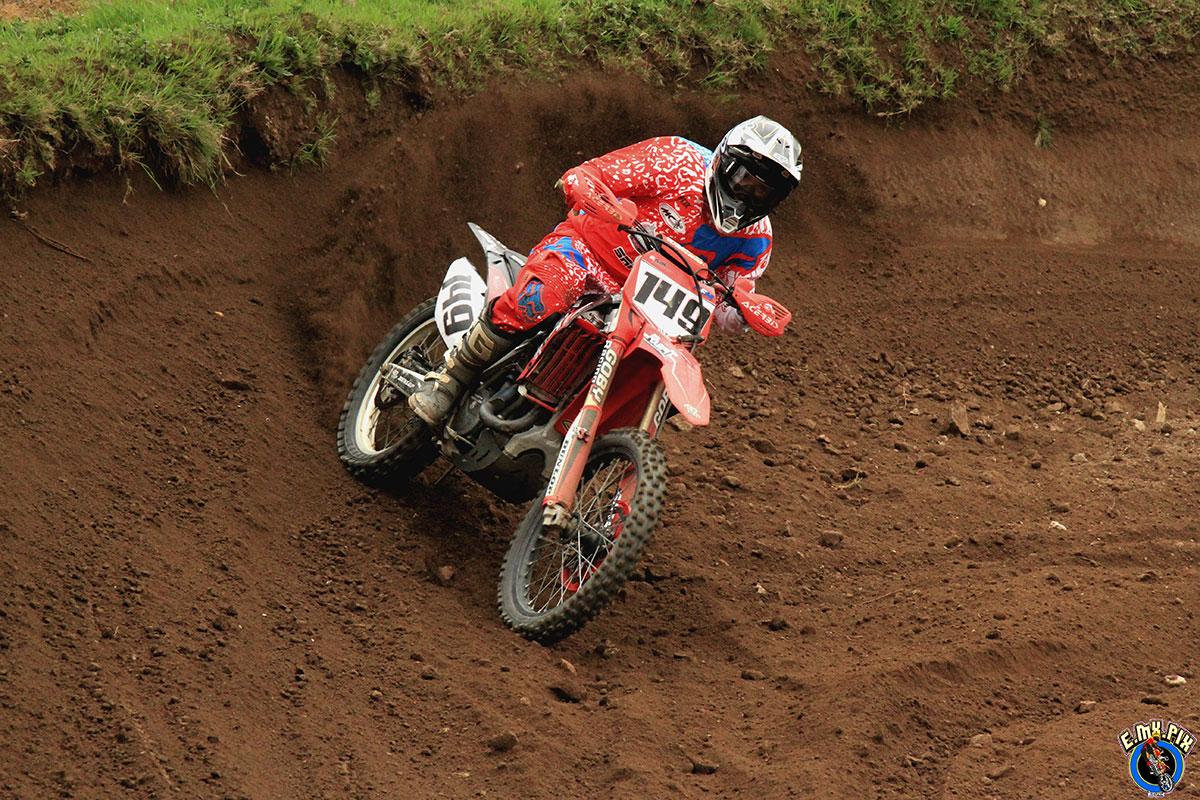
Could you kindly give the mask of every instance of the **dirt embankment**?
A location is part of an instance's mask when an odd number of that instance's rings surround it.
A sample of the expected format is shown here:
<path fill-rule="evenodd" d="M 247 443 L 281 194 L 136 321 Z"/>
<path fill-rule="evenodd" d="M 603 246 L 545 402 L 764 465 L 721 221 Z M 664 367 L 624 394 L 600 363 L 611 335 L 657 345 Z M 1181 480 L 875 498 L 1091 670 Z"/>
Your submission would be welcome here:
<path fill-rule="evenodd" d="M 0 374 L 0 789 L 15 797 L 546 797 L 568 791 L 614 796 L 1101 797 L 1133 792 L 1116 739 L 1122 727 L 1153 716 L 1197 727 L 1197 680 L 1169 688 L 1163 675 L 1193 677 L 1197 631 L 1197 344 L 1200 166 L 1192 63 L 1110 75 L 1088 63 L 1057 63 L 1013 95 L 929 110 L 908 121 L 870 119 L 803 93 L 783 71 L 732 103 L 666 95 L 619 76 L 585 75 L 558 87 L 501 86 L 463 103 L 416 110 L 393 96 L 368 116 L 343 93 L 345 132 L 328 170 L 291 176 L 251 168 L 219 190 L 162 194 L 112 178 L 44 189 L 30 200 L 27 218 L 2 224 Z M 527 247 L 563 213 L 550 184 L 577 160 L 648 135 L 674 131 L 710 143 L 733 121 L 762 110 L 790 122 L 805 144 L 805 185 L 777 219 L 778 247 L 764 287 L 796 311 L 794 331 L 779 341 L 720 339 L 704 353 L 716 414 L 710 429 L 665 434 L 673 475 L 668 515 L 641 576 L 608 614 L 552 650 L 514 639 L 493 611 L 495 572 L 517 513 L 452 474 L 384 495 L 346 478 L 331 443 L 340 399 L 367 351 L 395 318 L 431 292 L 449 259 L 476 251 L 464 222 L 474 220 L 516 247 Z M 1034 148 L 1038 114 L 1052 123 L 1052 147 Z"/>

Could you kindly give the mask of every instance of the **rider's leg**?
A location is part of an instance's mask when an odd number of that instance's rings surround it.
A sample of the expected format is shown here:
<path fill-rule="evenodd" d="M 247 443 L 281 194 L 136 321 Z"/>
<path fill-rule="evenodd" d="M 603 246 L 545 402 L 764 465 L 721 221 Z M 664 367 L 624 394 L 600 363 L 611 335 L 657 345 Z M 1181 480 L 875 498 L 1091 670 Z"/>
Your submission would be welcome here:
<path fill-rule="evenodd" d="M 568 223 L 562 223 L 534 248 L 511 289 L 496 299 L 491 318 L 505 330 L 526 331 L 553 315 L 568 310 L 586 291 L 615 291 L 616 284 L 607 275 L 593 253 Z"/>
<path fill-rule="evenodd" d="M 515 285 L 499 297 L 470 327 L 459 344 L 447 353 L 444 369 L 430 374 L 420 389 L 409 397 L 409 405 L 418 416 L 434 427 L 441 425 L 464 388 L 473 383 L 484 370 L 506 353 L 532 328 L 550 316 L 566 310 L 578 299 L 588 284 L 586 262 L 574 242 L 555 242 L 552 235 L 537 246 L 518 275 Z"/>
<path fill-rule="evenodd" d="M 509 350 L 519 337 L 507 334 L 492 322 L 486 309 L 466 332 L 458 345 L 447 353 L 444 367 L 440 371 L 429 373 L 421 387 L 408 398 L 410 409 L 427 423 L 434 426 L 440 425 L 447 415 L 464 387 L 474 381 L 481 371 Z"/>

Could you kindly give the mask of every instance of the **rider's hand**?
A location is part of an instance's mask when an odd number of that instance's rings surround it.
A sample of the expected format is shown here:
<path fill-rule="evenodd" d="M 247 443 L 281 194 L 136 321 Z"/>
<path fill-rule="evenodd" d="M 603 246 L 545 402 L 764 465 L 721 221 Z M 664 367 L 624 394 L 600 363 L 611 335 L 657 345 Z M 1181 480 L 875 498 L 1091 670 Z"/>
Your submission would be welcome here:
<path fill-rule="evenodd" d="M 568 207 L 573 208 L 576 204 L 578 200 L 580 189 L 585 187 L 581 186 L 581 178 L 576 173 L 574 169 L 564 173 L 555 186 L 563 191 L 565 201 Z"/>
<path fill-rule="evenodd" d="M 593 168 L 581 165 L 566 171 L 555 186 L 562 188 L 567 206 L 573 208 L 581 198 L 586 196 L 593 191 L 592 184 L 601 182 L 601 175 Z"/>
<path fill-rule="evenodd" d="M 735 334 L 742 334 L 749 330 L 749 326 L 738 308 L 730 302 L 722 302 L 714 312 L 714 322 L 724 331 Z"/>

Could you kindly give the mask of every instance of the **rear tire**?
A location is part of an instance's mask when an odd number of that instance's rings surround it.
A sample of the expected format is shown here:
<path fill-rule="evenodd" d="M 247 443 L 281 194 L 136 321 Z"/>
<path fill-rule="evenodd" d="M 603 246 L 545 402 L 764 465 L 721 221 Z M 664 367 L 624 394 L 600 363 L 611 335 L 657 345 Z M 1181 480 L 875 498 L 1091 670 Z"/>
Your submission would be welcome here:
<path fill-rule="evenodd" d="M 558 538 L 542 535 L 542 495 L 535 499 L 516 531 L 502 567 L 498 592 L 499 613 L 511 629 L 543 644 L 554 643 L 583 627 L 615 596 L 634 571 L 660 519 L 666 488 L 666 460 L 658 443 L 642 431 L 630 428 L 613 431 L 598 438 L 593 446 L 576 499 L 572 520 L 579 523 L 575 531 Z"/>
<path fill-rule="evenodd" d="M 337 443 L 339 456 L 351 475 L 368 483 L 377 484 L 387 480 L 400 480 L 418 474 L 437 457 L 436 443 L 429 427 L 408 408 L 407 397 L 397 392 L 393 402 L 381 408 L 377 401 L 381 391 L 396 391 L 381 380 L 380 369 L 384 364 L 411 359 L 419 352 L 428 366 L 435 367 L 441 364 L 446 349 L 437 327 L 434 314 L 436 298 L 431 298 L 419 305 L 394 326 L 371 354 L 354 383 L 344 404 L 338 424 Z"/>

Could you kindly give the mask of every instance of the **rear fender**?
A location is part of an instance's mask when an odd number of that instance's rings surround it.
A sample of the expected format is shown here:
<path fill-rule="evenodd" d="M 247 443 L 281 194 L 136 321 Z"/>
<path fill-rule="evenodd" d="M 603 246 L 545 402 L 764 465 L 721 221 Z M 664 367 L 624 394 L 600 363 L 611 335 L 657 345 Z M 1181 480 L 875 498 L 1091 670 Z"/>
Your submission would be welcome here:
<path fill-rule="evenodd" d="M 669 339 L 658 331 L 652 323 L 647 322 L 633 347 L 647 352 L 661 362 L 661 374 L 665 384 L 667 395 L 671 402 L 692 425 L 707 425 L 710 417 L 711 401 L 703 380 L 701 366 L 689 350 Z"/>
<path fill-rule="evenodd" d="M 526 261 L 526 257 L 506 247 L 497 239 L 474 223 L 468 223 L 468 226 L 479 242 L 484 252 L 487 266 L 487 294 L 486 299 L 489 303 L 514 285 L 519 271 Z"/>

